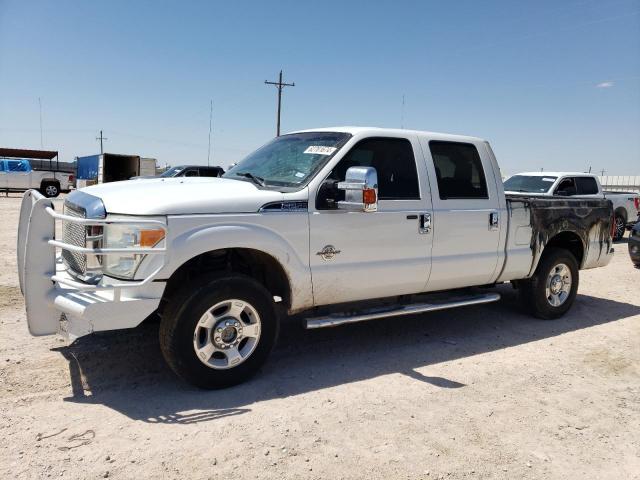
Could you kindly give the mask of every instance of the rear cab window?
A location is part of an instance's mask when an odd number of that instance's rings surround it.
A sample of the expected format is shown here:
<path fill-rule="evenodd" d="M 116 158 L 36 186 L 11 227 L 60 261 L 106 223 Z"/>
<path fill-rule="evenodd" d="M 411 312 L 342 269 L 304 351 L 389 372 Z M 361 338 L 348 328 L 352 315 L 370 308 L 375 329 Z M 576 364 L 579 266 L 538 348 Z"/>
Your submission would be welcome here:
<path fill-rule="evenodd" d="M 479 153 L 475 145 L 469 143 L 431 140 L 429 146 L 434 165 L 440 200 L 459 199 L 489 199 L 486 178 Z"/>
<path fill-rule="evenodd" d="M 578 195 L 595 195 L 599 193 L 598 185 L 595 178 L 591 177 L 576 177 L 576 184 Z"/>

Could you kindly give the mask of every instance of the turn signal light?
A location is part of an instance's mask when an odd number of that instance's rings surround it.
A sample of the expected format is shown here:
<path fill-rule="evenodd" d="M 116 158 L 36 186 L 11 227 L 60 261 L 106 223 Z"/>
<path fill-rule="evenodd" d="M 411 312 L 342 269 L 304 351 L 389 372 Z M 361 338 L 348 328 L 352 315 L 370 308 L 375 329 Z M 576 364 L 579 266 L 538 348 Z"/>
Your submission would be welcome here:
<path fill-rule="evenodd" d="M 377 199 L 376 193 L 375 189 L 369 188 L 363 190 L 363 203 L 366 204 L 372 204 L 376 203 Z"/>
<path fill-rule="evenodd" d="M 640 210 L 640 197 L 635 197 L 634 200 L 634 202 L 636 210 Z"/>
<path fill-rule="evenodd" d="M 140 247 L 153 247 L 165 237 L 165 231 L 162 229 L 154 229 L 152 230 L 142 230 L 140 233 Z"/>

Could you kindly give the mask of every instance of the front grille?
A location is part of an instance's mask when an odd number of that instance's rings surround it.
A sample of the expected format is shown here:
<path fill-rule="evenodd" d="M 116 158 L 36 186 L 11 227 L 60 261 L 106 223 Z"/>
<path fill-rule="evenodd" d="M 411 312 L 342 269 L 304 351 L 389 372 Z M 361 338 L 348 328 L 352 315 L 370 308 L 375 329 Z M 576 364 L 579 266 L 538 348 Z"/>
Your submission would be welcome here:
<path fill-rule="evenodd" d="M 63 237 L 63 242 L 80 247 L 86 247 L 86 226 L 78 223 L 63 221 L 62 227 Z M 85 275 L 87 266 L 87 258 L 85 254 L 62 249 L 62 255 L 63 261 L 68 270 L 77 275 Z M 64 210 L 64 214 L 74 217 L 85 218 L 85 214 L 84 210 L 76 208 L 73 206 L 65 203 Z"/>

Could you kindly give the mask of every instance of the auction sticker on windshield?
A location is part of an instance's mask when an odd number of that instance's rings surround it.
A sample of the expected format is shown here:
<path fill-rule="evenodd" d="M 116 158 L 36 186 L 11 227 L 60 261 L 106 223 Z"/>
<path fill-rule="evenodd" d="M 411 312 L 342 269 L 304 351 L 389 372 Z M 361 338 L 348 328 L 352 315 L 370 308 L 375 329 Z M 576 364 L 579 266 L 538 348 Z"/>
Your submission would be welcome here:
<path fill-rule="evenodd" d="M 335 147 L 325 146 L 310 146 L 303 152 L 306 154 L 310 154 L 329 155 L 333 154 L 336 150 L 336 148 Z"/>

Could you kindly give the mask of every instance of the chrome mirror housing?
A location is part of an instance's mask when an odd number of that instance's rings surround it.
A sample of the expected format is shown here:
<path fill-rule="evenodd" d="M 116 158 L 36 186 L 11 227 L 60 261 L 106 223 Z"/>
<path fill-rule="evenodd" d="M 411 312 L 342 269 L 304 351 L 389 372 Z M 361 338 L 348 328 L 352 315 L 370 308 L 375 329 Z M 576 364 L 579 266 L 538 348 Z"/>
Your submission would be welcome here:
<path fill-rule="evenodd" d="M 338 209 L 352 211 L 373 212 L 377 211 L 378 205 L 378 183 L 377 172 L 374 167 L 350 167 L 347 171 L 345 177 L 345 182 L 338 182 L 338 189 L 345 190 L 345 201 L 338 201 Z"/>

